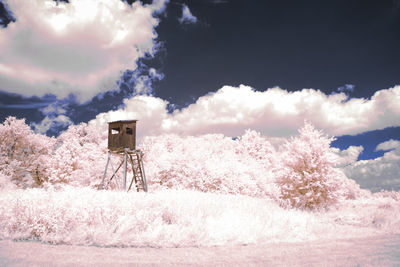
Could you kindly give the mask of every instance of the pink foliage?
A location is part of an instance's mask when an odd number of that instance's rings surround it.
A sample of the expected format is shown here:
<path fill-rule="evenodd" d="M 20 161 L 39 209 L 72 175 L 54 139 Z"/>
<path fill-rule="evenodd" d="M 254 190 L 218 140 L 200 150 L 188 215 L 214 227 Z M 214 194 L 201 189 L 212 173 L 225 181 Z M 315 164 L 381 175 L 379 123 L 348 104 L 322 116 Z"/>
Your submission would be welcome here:
<path fill-rule="evenodd" d="M 82 186 L 91 186 L 100 184 L 106 162 L 107 144 L 106 136 L 101 134 L 93 127 L 89 126 L 84 123 L 71 126 L 63 133 L 58 137 L 51 156 L 52 168 L 51 175 L 49 181 L 52 183 L 57 183 L 62 182 Z"/>
<path fill-rule="evenodd" d="M 145 154 L 145 167 L 150 191 L 162 188 L 187 189 L 205 192 L 213 192 L 271 198 L 297 208 L 316 209 L 329 206 L 339 200 L 356 196 L 360 191 L 357 185 L 339 170 L 335 168 L 335 159 L 330 150 L 331 138 L 324 136 L 321 131 L 315 130 L 311 124 L 306 123 L 299 131 L 300 135 L 288 141 L 280 152 L 275 150 L 268 139 L 257 132 L 250 130 L 236 140 L 219 134 L 213 134 L 198 136 L 189 136 L 167 135 L 145 137 L 139 147 Z M 52 184 L 65 183 L 77 186 L 90 186 L 95 187 L 100 183 L 104 170 L 107 157 L 107 133 L 100 133 L 94 128 L 83 123 L 71 126 L 56 139 L 33 133 L 23 120 L 10 117 L 0 126 L 0 136 L 2 141 L 0 147 L 0 173 L 11 178 L 14 184 L 25 188 Z"/>
<path fill-rule="evenodd" d="M 149 177 L 148 181 L 151 186 L 159 187 L 193 189 L 205 192 L 217 192 L 258 196 L 274 195 L 276 188 L 273 182 L 272 162 L 275 155 L 273 147 L 257 133 L 248 131 L 243 137 L 236 141 L 222 135 L 215 134 L 196 137 L 192 136 L 181 137 L 176 135 L 168 135 L 149 137 L 144 138 L 141 147 L 145 154 L 145 161 L 146 171 Z M 265 150 L 269 152 L 264 154 Z"/>
<path fill-rule="evenodd" d="M 94 189 L 101 181 L 107 158 L 107 133 L 101 133 L 84 123 L 70 127 L 56 139 L 33 133 L 23 120 L 10 117 L 0 127 L 0 239 L 28 239 L 56 243 L 108 246 L 200 246 L 265 242 L 286 242 L 339 238 L 392 233 L 399 234 L 400 224 L 400 192 L 383 192 L 375 194 L 361 190 L 357 184 L 335 168 L 336 159 L 330 148 L 331 139 L 307 123 L 299 131 L 299 136 L 292 138 L 276 151 L 267 138 L 254 131 L 246 131 L 244 135 L 236 139 L 216 134 L 197 136 L 166 135 L 145 137 L 139 147 L 145 154 L 144 161 L 150 193 L 125 193 Z"/>
<path fill-rule="evenodd" d="M 55 142 L 55 138 L 50 138 L 39 134 L 35 134 L 25 123 L 24 119 L 19 120 L 13 117 L 8 117 L 3 124 L 0 124 L 0 137 L 1 141 L 0 146 L 0 172 L 9 177 L 16 184 L 21 187 L 32 187 L 41 185 L 49 179 L 47 162 L 53 146 Z"/>
<path fill-rule="evenodd" d="M 24 119 L 19 120 L 13 117 L 8 117 L 0 127 L 0 137 L 2 141 L 0 145 L 0 173 L 9 177 L 18 186 L 24 188 L 41 186 L 47 183 L 53 184 L 60 183 L 68 183 L 78 185 L 92 185 L 100 183 L 101 176 L 104 169 L 106 157 L 106 137 L 99 134 L 97 130 L 84 124 L 69 127 L 67 131 L 60 135 L 57 139 L 34 133 L 25 123 Z"/>
<path fill-rule="evenodd" d="M 276 151 L 269 141 L 258 132 L 251 130 L 246 130 L 245 134 L 238 139 L 237 145 L 235 149 L 237 153 L 242 155 L 245 154 L 251 158 L 251 159 L 256 161 L 264 165 L 268 168 L 272 168 L 277 165 Z"/>
<path fill-rule="evenodd" d="M 299 131 L 299 136 L 293 138 L 284 145 L 282 153 L 280 156 L 282 165 L 277 176 L 277 182 L 280 188 L 282 200 L 292 207 L 314 209 L 328 206 L 341 199 L 352 198 L 359 192 L 359 186 L 353 181 L 348 179 L 342 172 L 334 167 L 336 163 L 336 158 L 330 149 L 330 144 L 334 139 L 323 135 L 322 131 L 316 130 L 311 124 L 306 122 L 304 126 Z"/>

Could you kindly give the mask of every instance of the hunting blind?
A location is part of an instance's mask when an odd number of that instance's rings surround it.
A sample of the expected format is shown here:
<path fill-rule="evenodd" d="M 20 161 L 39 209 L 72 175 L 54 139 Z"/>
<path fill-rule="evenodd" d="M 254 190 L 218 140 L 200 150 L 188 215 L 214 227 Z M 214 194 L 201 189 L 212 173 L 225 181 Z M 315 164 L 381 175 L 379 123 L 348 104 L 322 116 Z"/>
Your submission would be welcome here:
<path fill-rule="evenodd" d="M 143 164 L 142 158 L 143 154 L 140 150 L 136 150 L 136 124 L 137 120 L 118 120 L 120 121 L 109 122 L 108 137 L 108 157 L 102 181 L 100 185 L 100 189 L 115 188 L 120 188 L 120 185 L 118 181 L 118 172 L 121 167 L 123 167 L 123 177 L 121 186 L 123 190 L 126 190 L 127 180 L 127 175 L 129 171 L 128 166 L 129 164 L 131 168 L 132 179 L 128 188 L 127 191 L 129 191 L 134 183 L 136 187 L 137 191 L 142 190 L 147 192 L 147 186 Z M 115 170 L 112 161 L 112 155 L 120 160 L 123 159 Z M 107 179 L 106 178 L 109 165 L 111 166 L 113 172 L 111 177 Z"/>
<path fill-rule="evenodd" d="M 109 122 L 108 139 L 108 149 L 112 151 L 122 150 L 126 148 L 133 150 L 135 150 L 136 142 L 136 124 L 137 120 L 127 120 L 123 121 L 121 120 L 119 121 Z"/>

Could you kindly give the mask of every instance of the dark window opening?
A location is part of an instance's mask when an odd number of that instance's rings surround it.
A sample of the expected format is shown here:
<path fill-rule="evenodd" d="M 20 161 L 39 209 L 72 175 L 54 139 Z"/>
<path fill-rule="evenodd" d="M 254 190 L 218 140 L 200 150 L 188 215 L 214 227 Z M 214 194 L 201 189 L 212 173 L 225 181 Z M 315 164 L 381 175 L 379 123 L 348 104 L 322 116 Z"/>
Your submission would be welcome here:
<path fill-rule="evenodd" d="M 119 127 L 117 128 L 112 128 L 111 130 L 111 134 L 115 135 L 113 134 L 119 134 L 120 132 L 120 128 Z"/>
<path fill-rule="evenodd" d="M 129 135 L 133 135 L 133 129 L 131 128 L 126 128 L 126 133 Z"/>

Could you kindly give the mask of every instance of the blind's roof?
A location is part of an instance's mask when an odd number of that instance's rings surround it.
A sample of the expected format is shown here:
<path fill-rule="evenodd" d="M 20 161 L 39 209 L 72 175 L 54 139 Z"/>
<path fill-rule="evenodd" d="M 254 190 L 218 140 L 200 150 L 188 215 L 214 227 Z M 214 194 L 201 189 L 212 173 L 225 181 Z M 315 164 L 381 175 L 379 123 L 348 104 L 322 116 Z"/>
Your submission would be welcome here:
<path fill-rule="evenodd" d="M 131 123 L 139 121 L 137 120 L 120 120 L 116 121 L 108 122 L 108 124 L 115 123 Z"/>

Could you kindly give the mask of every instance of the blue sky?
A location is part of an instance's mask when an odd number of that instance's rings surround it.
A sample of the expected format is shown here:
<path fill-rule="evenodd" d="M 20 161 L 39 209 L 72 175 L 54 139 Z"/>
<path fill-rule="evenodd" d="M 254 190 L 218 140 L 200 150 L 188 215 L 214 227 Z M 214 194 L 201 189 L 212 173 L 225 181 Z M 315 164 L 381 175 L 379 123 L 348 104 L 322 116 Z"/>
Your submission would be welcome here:
<path fill-rule="evenodd" d="M 24 117 L 34 130 L 54 136 L 71 125 L 81 122 L 102 123 L 106 120 L 126 118 L 142 120 L 142 135 L 169 133 L 190 134 L 221 133 L 232 136 L 242 135 L 248 127 L 275 138 L 291 136 L 307 120 L 330 135 L 338 137 L 332 144 L 353 160 L 348 173 L 355 176 L 372 171 L 363 165 L 365 161 L 387 173 L 395 173 L 400 167 L 396 157 L 398 148 L 396 141 L 400 139 L 400 86 L 400 38 L 400 2 L 396 0 L 270 1 L 223 0 L 139 1 L 92 1 L 82 0 L 58 1 L 30 1 L 2 0 L 0 7 L 0 121 L 9 116 Z M 386 188 L 400 188 L 400 177 L 391 174 L 390 179 L 395 180 L 395 186 L 389 184 Z M 386 150 L 376 149 L 382 143 L 386 143 Z"/>

